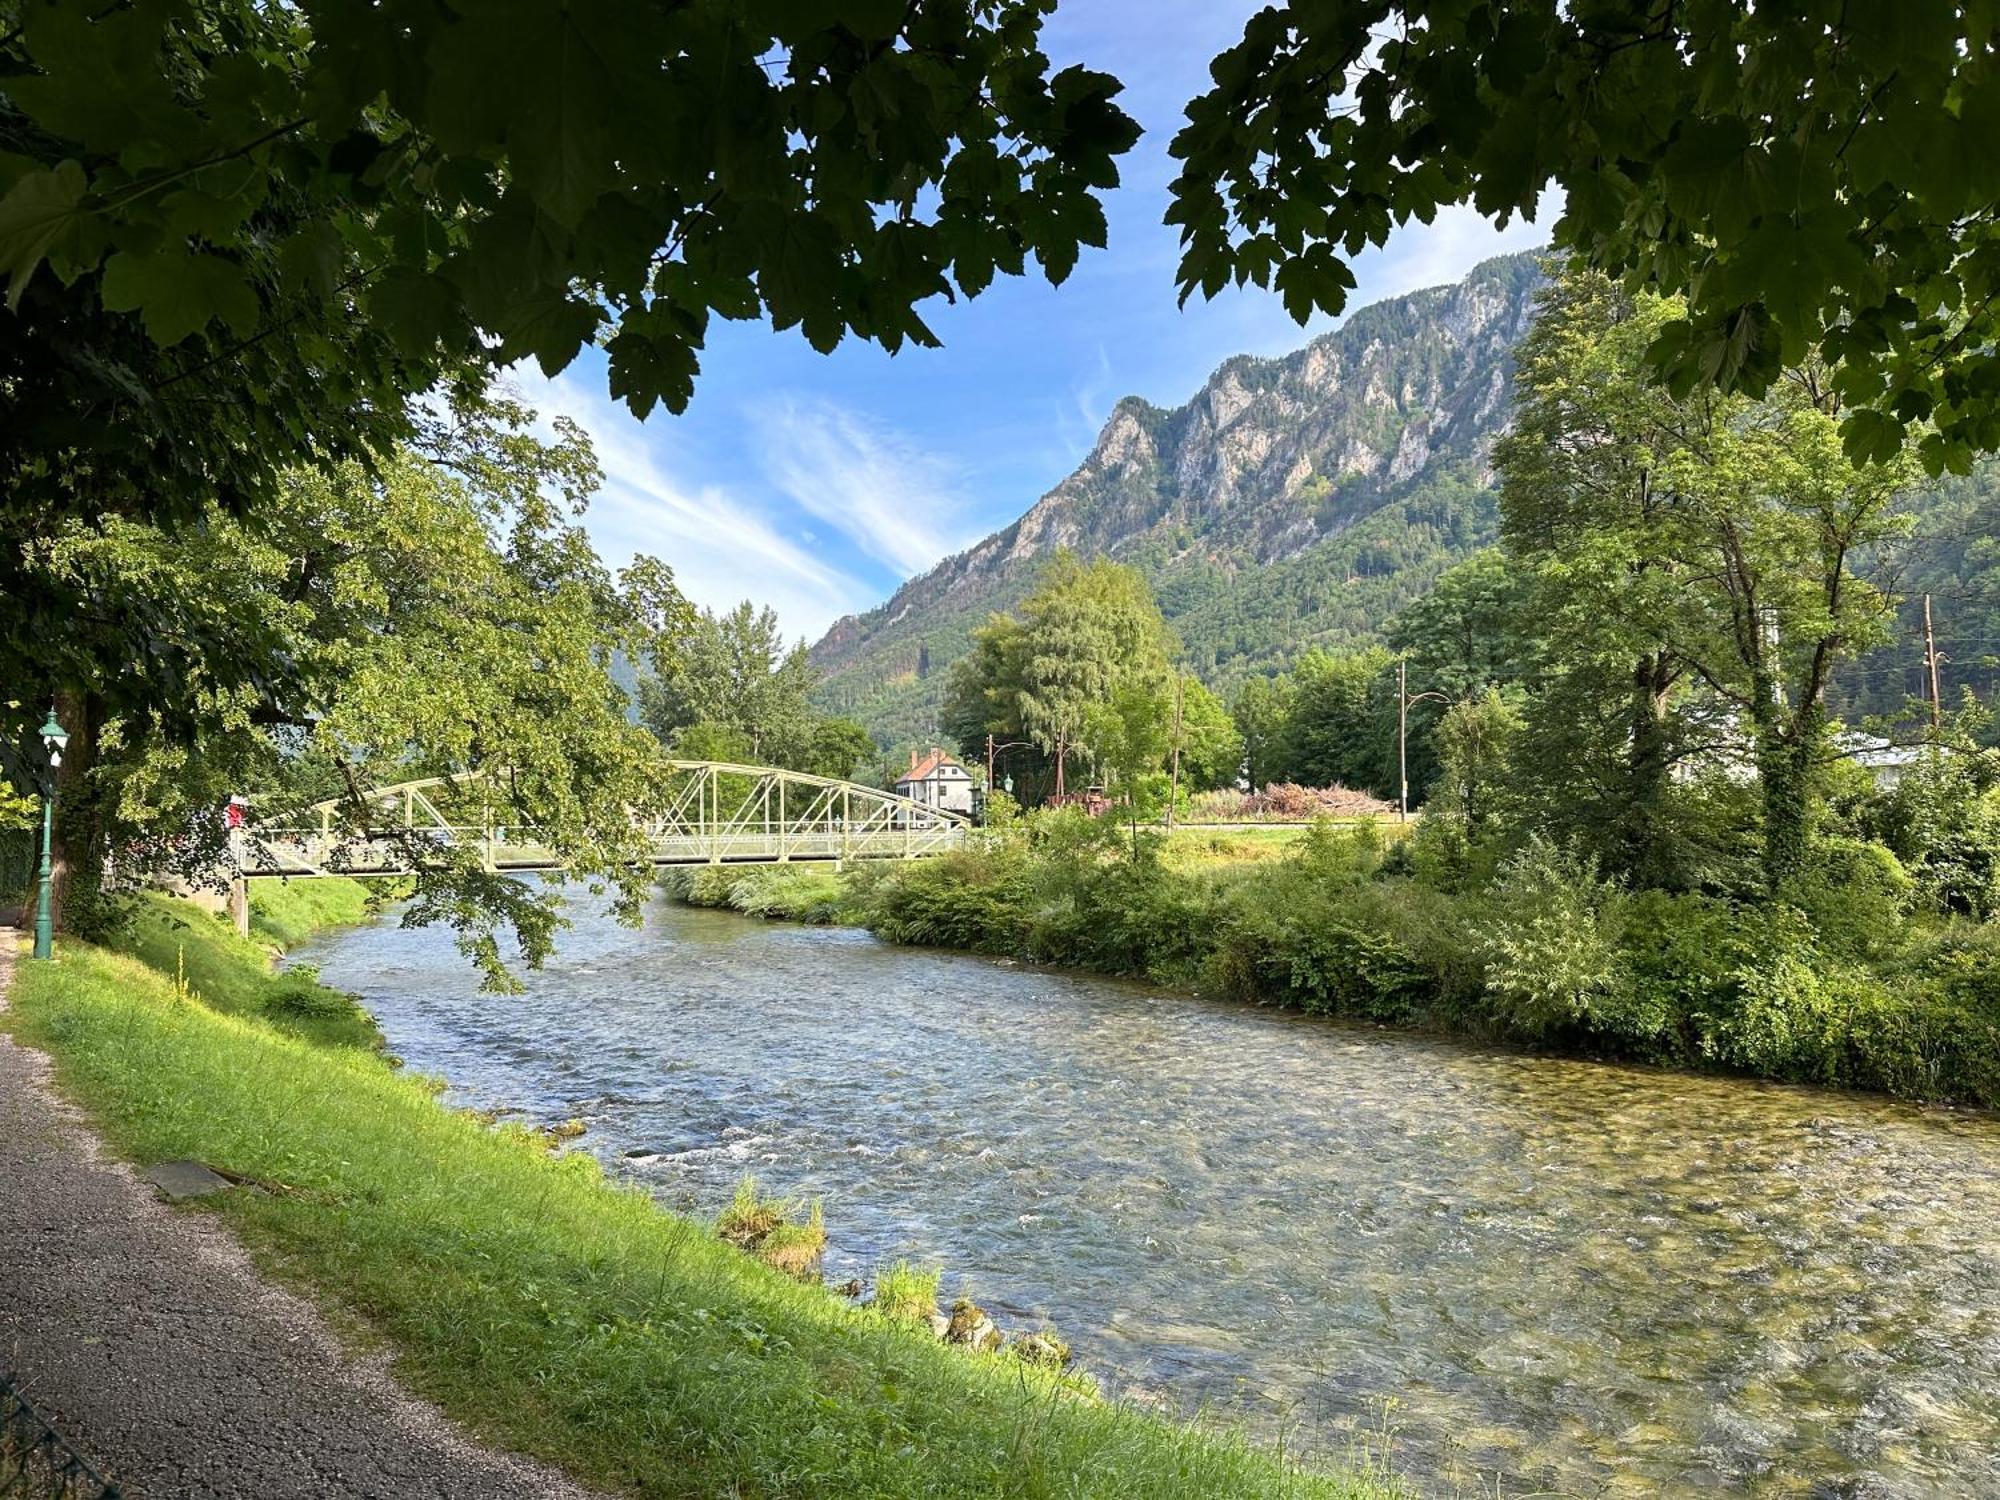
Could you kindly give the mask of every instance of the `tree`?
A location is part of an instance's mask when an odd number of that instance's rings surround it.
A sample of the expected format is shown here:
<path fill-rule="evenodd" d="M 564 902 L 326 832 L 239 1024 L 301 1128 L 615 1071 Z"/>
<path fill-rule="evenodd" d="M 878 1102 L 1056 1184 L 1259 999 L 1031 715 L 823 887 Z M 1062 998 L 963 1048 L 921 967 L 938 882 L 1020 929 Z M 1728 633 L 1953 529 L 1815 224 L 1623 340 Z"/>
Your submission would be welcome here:
<path fill-rule="evenodd" d="M 1169 716 L 1169 756 L 1177 750 L 1181 787 L 1188 790 L 1207 790 L 1234 785 L 1243 769 L 1245 751 L 1244 739 L 1229 711 L 1218 697 L 1190 673 L 1177 673 L 1169 692 L 1179 694 Z"/>
<path fill-rule="evenodd" d="M 802 641 L 786 645 L 775 610 L 745 601 L 723 614 L 703 610 L 678 648 L 670 673 L 640 679 L 641 719 L 679 758 L 768 765 L 844 779 L 878 750 L 864 728 L 850 719 L 821 716 L 810 701 L 818 682 Z"/>
<path fill-rule="evenodd" d="M 1240 685 L 1230 711 L 1243 745 L 1243 771 L 1248 784 L 1255 790 L 1287 776 L 1284 739 L 1293 704 L 1292 684 L 1288 677 L 1252 677 Z"/>
<path fill-rule="evenodd" d="M 1513 775 L 1513 757 L 1522 722 L 1517 699 L 1489 686 L 1478 693 L 1458 700 L 1445 712 L 1436 730 L 1442 808 L 1434 808 L 1459 818 L 1469 839 L 1476 841 L 1486 836 L 1507 808 Z"/>
<path fill-rule="evenodd" d="M 862 725 L 852 719 L 843 717 L 828 717 L 819 720 L 813 730 L 804 764 L 798 768 L 819 775 L 840 779 L 852 779 L 860 766 L 879 758 L 880 748 Z"/>
<path fill-rule="evenodd" d="M 1291 675 L 1292 703 L 1283 738 L 1283 778 L 1311 785 L 1338 785 L 1371 789 L 1391 786 L 1395 781 L 1396 719 L 1394 659 L 1387 650 L 1377 647 L 1356 653 L 1337 655 L 1315 649 L 1302 657 Z"/>
<path fill-rule="evenodd" d="M 800 769 L 810 756 L 819 718 L 808 700 L 816 681 L 802 642 L 787 646 L 775 611 L 744 601 L 723 614 L 702 610 L 676 657 L 673 673 L 663 678 L 641 679 L 641 714 L 660 740 L 683 751 L 682 734 L 695 725 L 733 729 L 744 739 L 752 762 Z"/>
<path fill-rule="evenodd" d="M 1157 810 L 1159 773 L 1170 752 L 1172 740 L 1171 704 L 1152 683 L 1133 679 L 1118 686 L 1107 700 L 1092 706 L 1086 720 L 1094 757 L 1101 768 L 1109 771 L 1108 782 L 1125 803 L 1137 855 L 1139 820 Z"/>
<path fill-rule="evenodd" d="M 1170 635 L 1143 577 L 1131 569 L 1106 561 L 1085 564 L 1065 549 L 1050 558 L 1017 615 L 995 614 L 973 633 L 973 651 L 953 665 L 946 682 L 939 723 L 968 757 L 983 757 L 989 733 L 999 742 L 1026 740 L 1031 750 L 1011 752 L 1009 765 L 1043 791 L 1063 792 L 1069 765 L 1078 755 L 1103 755 L 1117 730 L 1107 712 L 1122 690 L 1136 685 L 1157 695 L 1166 687 Z"/>
<path fill-rule="evenodd" d="M 1534 756 L 1585 824 L 1606 868 L 1648 884 L 1679 884 L 1673 832 L 1665 822 L 1671 777 L 1702 740 L 1675 707 L 1692 666 L 1672 643 L 1684 561 L 1676 551 L 1686 539 L 1669 523 L 1686 499 L 1659 478 L 1659 449 L 1714 427 L 1717 412 L 1703 392 L 1679 402 L 1646 375 L 1643 354 L 1672 309 L 1655 298 L 1638 308 L 1604 276 L 1560 268 L 1538 302 L 1536 321 L 1516 352 L 1515 425 L 1493 450 L 1501 481 L 1502 536 L 1545 642 L 1551 688 L 1531 714 L 1544 753 Z"/>
<path fill-rule="evenodd" d="M 575 876 L 611 892 L 622 914 L 634 915 L 647 892 L 643 839 L 631 816 L 656 800 L 655 760 L 607 669 L 615 649 L 665 665 L 688 614 L 664 569 L 643 558 L 614 580 L 574 519 L 596 483 L 596 465 L 580 433 L 562 426 L 553 445 L 526 436 L 524 412 L 490 405 L 459 411 L 449 440 L 432 456 L 403 451 L 372 472 L 357 464 L 293 471 L 254 528 L 215 509 L 177 533 L 133 519 L 68 520 L 25 553 L 39 603 L 66 621 L 45 643 L 36 705 L 52 694 L 72 738 L 63 762 L 58 834 L 65 918 L 89 924 L 107 857 L 116 849 L 121 879 L 163 866 L 199 874 L 221 854 L 220 806 L 231 792 L 263 791 L 276 805 L 338 799 L 341 827 L 358 836 L 395 837 L 366 792 L 377 783 L 443 775 L 462 783 L 457 795 L 554 848 Z M 473 849 L 402 839 L 416 876 L 406 921 L 450 923 L 493 983 L 505 983 L 497 933 L 510 928 L 526 961 L 539 962 L 561 920 L 558 892 L 485 872 Z M 121 663 L 114 650 L 137 618 L 157 647 L 150 657 Z"/>
<path fill-rule="evenodd" d="M 1827 690 L 1838 666 L 1882 641 L 1893 601 L 1856 572 L 1863 561 L 1906 526 L 1897 498 L 1916 476 L 1910 458 L 1860 465 L 1844 451 L 1837 431 L 1841 401 L 1822 364 L 1808 358 L 1760 400 L 1696 389 L 1681 396 L 1649 380 L 1644 351 L 1680 309 L 1658 298 L 1628 299 L 1595 273 L 1573 272 L 1555 286 L 1519 359 L 1519 422 L 1495 452 L 1502 475 L 1503 533 L 1510 551 L 1535 573 L 1533 612 L 1550 641 L 1536 718 L 1552 706 L 1600 725 L 1574 738 L 1622 748 L 1623 867 L 1642 880 L 1662 879 L 1662 817 L 1674 767 L 1709 738 L 1711 751 L 1745 741 L 1758 777 L 1764 882 L 1775 891 L 1804 865 L 1814 781 L 1829 756 Z M 1585 707 L 1624 699 L 1609 725 Z"/>
<path fill-rule="evenodd" d="M 1539 648 L 1528 604 L 1527 574 L 1498 548 L 1486 548 L 1444 572 L 1429 591 L 1400 611 L 1384 632 L 1388 645 L 1407 661 L 1410 681 L 1458 701 L 1487 688 L 1520 680 L 1533 673 Z"/>
<path fill-rule="evenodd" d="M 1065 548 L 1048 562 L 1034 592 L 1022 603 L 1020 618 L 1020 676 L 1016 696 L 1017 713 L 1025 732 L 1054 759 L 1056 795 L 1064 792 L 1066 763 L 1072 755 L 1092 752 L 1093 713 L 1129 686 L 1156 687 L 1165 677 L 1169 634 L 1146 582 L 1136 571 L 1105 560 L 1084 564 Z"/>
<path fill-rule="evenodd" d="M 1440 208 L 1467 202 L 1495 221 L 1534 215 L 1549 184 L 1565 194 L 1553 240 L 1630 289 L 1687 299 L 1650 342 L 1648 361 L 1680 396 L 1700 385 L 1759 397 L 1808 357 L 1825 359 L 1848 457 L 1895 463 L 1909 434 L 1929 472 L 1965 469 L 1975 452 L 2000 447 L 2000 375 L 1989 355 L 2000 329 L 2000 89 L 1994 15 L 1983 5 L 1861 5 L 1829 0 L 1774 6 L 1715 0 L 1566 3 L 1562 0 L 1361 0 L 1336 6 L 1293 0 L 1261 9 L 1212 67 L 1215 88 L 1193 102 L 1171 150 L 1183 162 L 1168 219 L 1182 228 L 1181 296 L 1247 281 L 1278 288 L 1295 317 L 1339 312 L 1355 282 L 1346 260 L 1412 218 L 1428 223 Z"/>

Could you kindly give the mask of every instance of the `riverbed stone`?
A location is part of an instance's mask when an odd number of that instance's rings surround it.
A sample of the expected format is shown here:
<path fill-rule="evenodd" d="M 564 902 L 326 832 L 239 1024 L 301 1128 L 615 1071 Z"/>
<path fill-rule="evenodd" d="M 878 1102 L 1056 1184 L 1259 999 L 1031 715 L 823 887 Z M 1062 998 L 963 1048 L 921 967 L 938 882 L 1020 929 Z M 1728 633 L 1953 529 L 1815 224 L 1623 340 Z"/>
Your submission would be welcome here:
<path fill-rule="evenodd" d="M 991 1317 L 968 1298 L 961 1298 L 954 1302 L 944 1337 L 947 1342 L 985 1350 L 998 1349 L 1003 1341 L 1003 1336 Z"/>
<path fill-rule="evenodd" d="M 156 1164 L 141 1174 L 169 1202 L 179 1202 L 228 1190 L 233 1184 L 201 1162 L 187 1160 L 173 1160 Z"/>
<path fill-rule="evenodd" d="M 1009 1344 L 1009 1350 L 1026 1363 L 1050 1369 L 1060 1369 L 1071 1363 L 1072 1353 L 1069 1345 L 1050 1331 L 1045 1330 L 1018 1335 Z"/>

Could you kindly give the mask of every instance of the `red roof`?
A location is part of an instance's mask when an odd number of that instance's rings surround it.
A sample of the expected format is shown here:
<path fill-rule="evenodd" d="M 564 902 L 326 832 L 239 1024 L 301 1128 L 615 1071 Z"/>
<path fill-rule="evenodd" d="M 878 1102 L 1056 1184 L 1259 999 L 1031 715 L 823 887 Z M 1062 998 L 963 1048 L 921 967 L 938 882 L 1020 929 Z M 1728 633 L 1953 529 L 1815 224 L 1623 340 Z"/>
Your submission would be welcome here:
<path fill-rule="evenodd" d="M 944 766 L 953 766 L 963 770 L 963 766 L 956 758 L 941 750 L 934 749 L 917 761 L 903 776 L 898 778 L 899 783 L 924 781 Z"/>

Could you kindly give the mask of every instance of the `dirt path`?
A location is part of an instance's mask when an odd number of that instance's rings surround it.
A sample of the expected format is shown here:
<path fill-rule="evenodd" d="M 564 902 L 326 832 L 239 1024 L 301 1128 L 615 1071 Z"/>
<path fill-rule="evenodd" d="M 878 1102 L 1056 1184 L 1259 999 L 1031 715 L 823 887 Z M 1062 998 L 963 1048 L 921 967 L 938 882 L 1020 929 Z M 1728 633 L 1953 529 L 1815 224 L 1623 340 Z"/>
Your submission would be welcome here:
<path fill-rule="evenodd" d="M 347 1353 L 311 1304 L 263 1281 L 234 1239 L 207 1214 L 170 1209 L 126 1167 L 106 1158 L 95 1139 L 51 1087 L 49 1061 L 0 1032 L 0 1370 L 16 1373 L 28 1398 L 79 1451 L 138 1500 L 282 1500 L 343 1496 L 406 1500 L 588 1500 L 585 1492 L 541 1465 L 483 1447 L 430 1406 L 402 1392 L 381 1359 Z M 18 932 L 0 926 L 0 1008 L 19 948 Z"/>

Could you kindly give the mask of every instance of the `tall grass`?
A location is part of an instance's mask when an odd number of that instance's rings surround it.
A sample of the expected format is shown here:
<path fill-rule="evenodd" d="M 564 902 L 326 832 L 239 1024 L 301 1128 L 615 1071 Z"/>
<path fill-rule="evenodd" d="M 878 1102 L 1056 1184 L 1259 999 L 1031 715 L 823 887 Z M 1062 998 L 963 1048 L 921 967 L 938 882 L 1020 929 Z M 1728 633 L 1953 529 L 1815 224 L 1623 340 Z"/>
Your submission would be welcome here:
<path fill-rule="evenodd" d="M 56 1057 L 59 1083 L 86 1106 L 116 1150 L 139 1161 L 193 1157 L 268 1185 L 270 1195 L 228 1194 L 217 1208 L 269 1268 L 316 1291 L 389 1341 L 405 1381 L 490 1438 L 560 1463 L 587 1481 L 642 1496 L 933 1497 L 1386 1497 L 1403 1491 L 1363 1473 L 1308 1473 L 1282 1466 L 1244 1441 L 1077 1396 L 1060 1378 L 1008 1356 L 966 1353 L 771 1269 L 632 1189 L 607 1182 L 594 1159 L 491 1129 L 441 1106 L 424 1080 L 403 1076 L 368 1049 L 332 1046 L 276 1024 L 252 1003 L 266 974 L 254 948 L 203 916 L 177 931 L 157 921 L 129 956 L 71 943 L 57 964 L 22 967 L 7 1024 Z M 171 976 L 178 955 L 201 999 L 183 998 Z"/>
<path fill-rule="evenodd" d="M 239 936 L 225 917 L 204 911 L 188 902 L 157 894 L 139 896 L 130 918 L 111 939 L 111 945 L 163 974 L 176 976 L 184 990 L 217 1012 L 265 1019 L 275 1028 L 322 1044 L 374 1048 L 382 1040 L 372 1018 L 353 998 L 319 985 L 311 968 L 272 973 L 267 949 L 259 942 Z M 302 937 L 308 929 L 296 907 L 284 909 L 284 928 Z M 322 900 L 322 910 L 345 912 L 353 906 L 351 900 Z M 365 900 L 368 893 L 355 882 L 326 881 L 352 887 Z"/>

